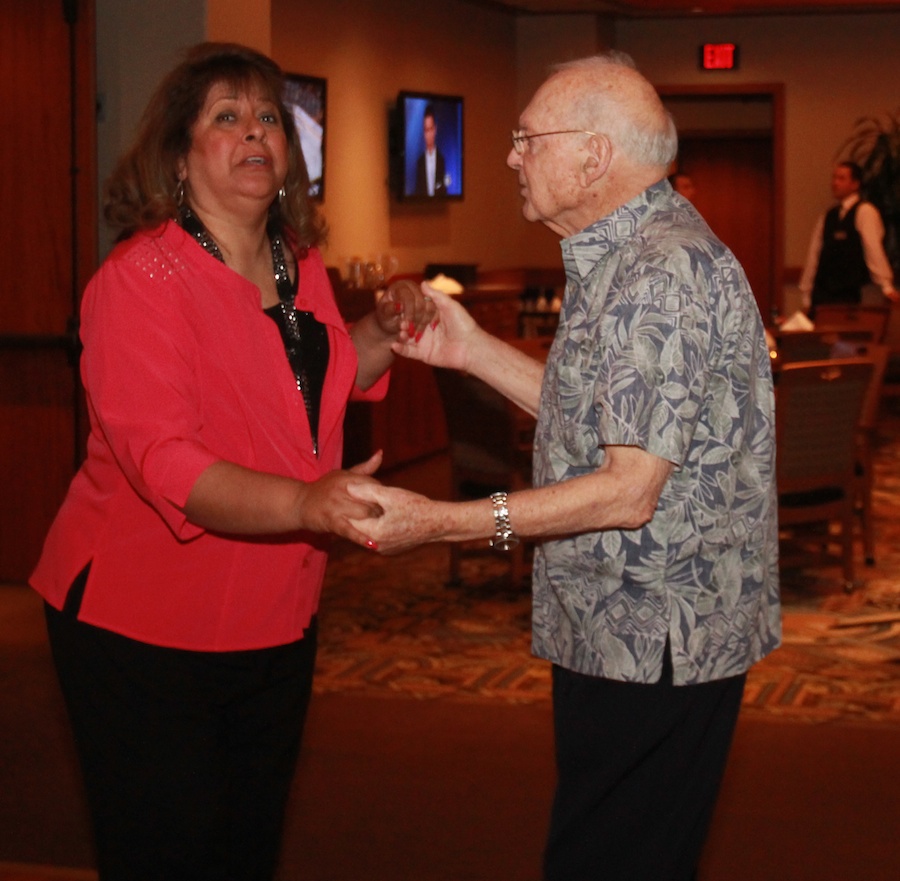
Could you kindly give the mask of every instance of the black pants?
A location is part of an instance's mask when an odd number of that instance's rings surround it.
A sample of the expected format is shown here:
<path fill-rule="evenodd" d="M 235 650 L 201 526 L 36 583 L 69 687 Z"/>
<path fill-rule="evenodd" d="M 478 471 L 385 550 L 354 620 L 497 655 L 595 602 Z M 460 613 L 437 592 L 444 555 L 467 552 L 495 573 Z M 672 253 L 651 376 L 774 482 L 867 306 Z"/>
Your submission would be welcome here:
<path fill-rule="evenodd" d="M 100 881 L 270 881 L 277 866 L 286 802 L 293 775 L 310 694 L 316 649 L 315 621 L 302 640 L 289 645 L 255 651 L 207 653 L 168 649 L 137 642 L 76 620 L 70 609 L 62 613 L 47 606 L 47 624 L 54 660 L 71 719 L 94 827 Z"/>
<path fill-rule="evenodd" d="M 544 861 L 544 881 L 688 881 L 694 877 L 724 769 L 742 697 L 745 676 L 692 686 L 673 686 L 669 651 L 660 683 L 650 685 L 623 683 L 574 673 L 554 666 L 553 693 L 558 781 Z"/>

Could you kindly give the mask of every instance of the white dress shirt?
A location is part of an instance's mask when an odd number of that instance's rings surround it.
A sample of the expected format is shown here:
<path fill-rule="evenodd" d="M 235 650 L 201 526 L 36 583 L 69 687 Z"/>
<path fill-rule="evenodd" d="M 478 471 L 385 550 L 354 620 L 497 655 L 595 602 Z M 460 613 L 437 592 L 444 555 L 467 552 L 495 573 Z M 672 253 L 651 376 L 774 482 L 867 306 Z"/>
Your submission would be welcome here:
<path fill-rule="evenodd" d="M 875 206 L 864 201 L 857 210 L 855 217 L 855 227 L 861 237 L 865 261 L 873 283 L 879 286 L 885 295 L 894 293 L 893 273 L 883 247 L 884 227 L 880 214 Z M 822 247 L 825 212 L 818 219 L 811 239 L 804 269 L 798 285 L 802 295 L 802 302 L 805 309 L 811 306 L 811 294 Z M 860 199 L 859 195 L 854 193 L 842 200 L 840 214 L 841 219 Z"/>
<path fill-rule="evenodd" d="M 436 158 L 436 149 L 431 151 L 425 150 L 426 171 L 427 191 L 429 196 L 434 196 L 435 190 Z"/>

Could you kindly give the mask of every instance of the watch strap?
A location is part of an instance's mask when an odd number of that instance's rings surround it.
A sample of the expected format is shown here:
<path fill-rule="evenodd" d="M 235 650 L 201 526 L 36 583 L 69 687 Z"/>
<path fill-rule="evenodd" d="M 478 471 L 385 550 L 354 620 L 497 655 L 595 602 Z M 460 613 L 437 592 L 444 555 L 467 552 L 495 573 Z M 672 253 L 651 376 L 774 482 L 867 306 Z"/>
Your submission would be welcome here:
<path fill-rule="evenodd" d="M 490 542 L 491 547 L 500 551 L 510 551 L 519 544 L 519 539 L 512 527 L 509 514 L 508 497 L 507 492 L 494 492 L 490 497 L 492 503 L 495 528 L 495 533 Z"/>

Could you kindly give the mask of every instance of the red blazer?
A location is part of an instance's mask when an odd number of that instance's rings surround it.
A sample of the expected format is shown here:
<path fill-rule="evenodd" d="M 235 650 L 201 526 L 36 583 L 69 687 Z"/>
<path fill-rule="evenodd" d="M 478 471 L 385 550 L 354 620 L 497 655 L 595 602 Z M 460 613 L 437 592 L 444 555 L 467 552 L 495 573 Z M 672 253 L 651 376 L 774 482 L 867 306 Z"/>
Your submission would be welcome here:
<path fill-rule="evenodd" d="M 73 579 L 88 562 L 92 564 L 79 619 L 147 643 L 185 649 L 219 651 L 261 648 L 299 639 L 317 608 L 326 560 L 327 537 L 309 534 L 245 538 L 211 533 L 188 521 L 181 510 L 199 474 L 218 459 L 308 482 L 341 465 L 344 414 L 351 395 L 377 400 L 387 392 L 386 376 L 364 395 L 355 387 L 358 357 L 339 313 L 320 253 L 314 249 L 299 264 L 298 309 L 312 311 L 328 328 L 330 359 L 321 402 L 318 460 L 314 454 L 308 419 L 276 325 L 261 309 L 259 289 L 211 256 L 172 221 L 154 231 L 134 236 L 115 249 L 88 285 L 82 305 L 82 371 L 91 424 L 86 457 L 51 528 L 31 583 L 51 605 L 61 609 Z"/>

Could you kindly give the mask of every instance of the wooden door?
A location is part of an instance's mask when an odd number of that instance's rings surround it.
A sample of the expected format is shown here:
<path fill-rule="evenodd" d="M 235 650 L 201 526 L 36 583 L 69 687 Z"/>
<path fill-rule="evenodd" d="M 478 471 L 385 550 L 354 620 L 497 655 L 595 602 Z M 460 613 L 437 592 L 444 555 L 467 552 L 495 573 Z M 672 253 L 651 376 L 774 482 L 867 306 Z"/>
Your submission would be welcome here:
<path fill-rule="evenodd" d="M 685 135 L 679 142 L 679 170 L 690 176 L 696 188 L 693 202 L 718 237 L 733 251 L 745 270 L 764 320 L 768 322 L 778 300 L 773 289 L 773 266 L 776 260 L 773 219 L 774 192 L 773 145 L 771 135 L 730 133 L 726 135 Z"/>
<path fill-rule="evenodd" d="M 75 348 L 77 300 L 96 262 L 95 161 L 93 47 L 94 43 L 93 0 L 0 0 L 0 102 L 6 118 L 5 135 L 0 141 L 0 218 L 0 477 L 0 581 L 24 581 L 37 559 L 45 532 L 60 503 L 80 457 L 81 411 Z"/>

